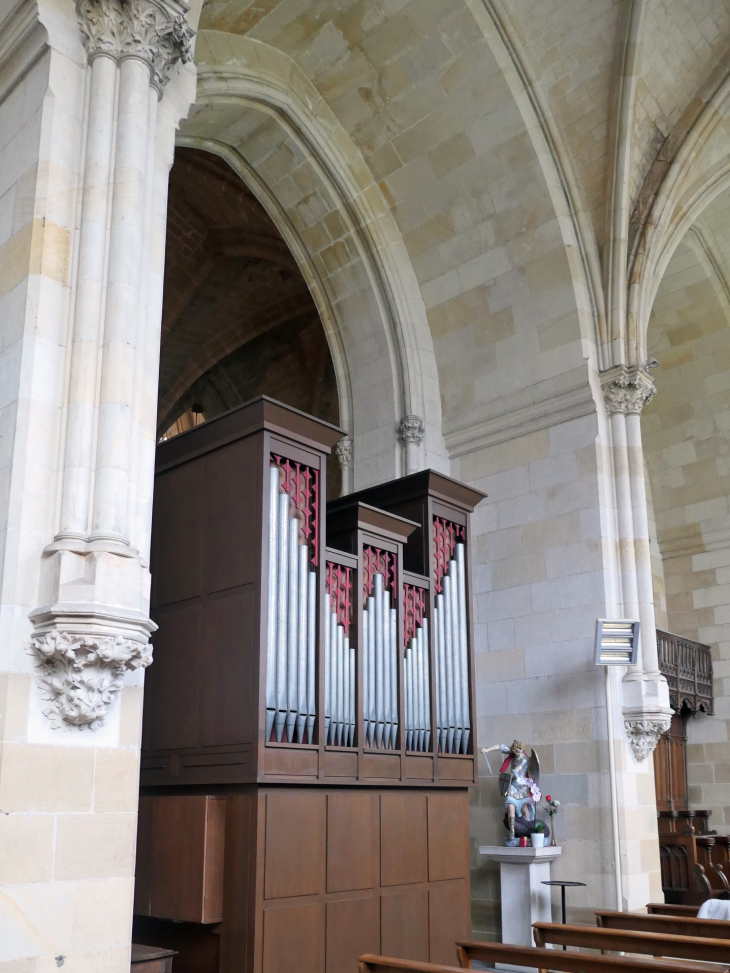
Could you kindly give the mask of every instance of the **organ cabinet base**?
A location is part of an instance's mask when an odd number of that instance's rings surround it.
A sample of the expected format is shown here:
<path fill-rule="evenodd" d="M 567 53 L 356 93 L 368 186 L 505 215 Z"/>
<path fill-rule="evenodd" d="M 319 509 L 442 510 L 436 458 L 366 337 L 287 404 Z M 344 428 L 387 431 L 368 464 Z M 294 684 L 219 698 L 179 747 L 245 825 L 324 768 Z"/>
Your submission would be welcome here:
<path fill-rule="evenodd" d="M 454 942 L 470 935 L 468 789 L 477 779 L 469 557 L 469 514 L 483 494 L 429 471 L 325 505 L 326 460 L 342 431 L 264 396 L 161 444 L 157 450 L 151 560 L 154 661 L 146 673 L 134 928 L 135 942 L 176 949 L 175 973 L 357 973 L 356 956 L 368 952 L 456 965 Z"/>
<path fill-rule="evenodd" d="M 357 973 L 357 956 L 368 952 L 456 966 L 455 941 L 470 937 L 468 805 L 467 790 L 292 787 L 233 787 L 226 795 L 226 843 L 222 921 L 216 924 L 174 923 L 136 918 L 135 937 L 179 950 L 175 965 L 183 973 Z M 171 815 L 180 796 L 170 795 L 159 799 L 169 803 Z M 137 894 L 148 901 L 143 888 Z"/>

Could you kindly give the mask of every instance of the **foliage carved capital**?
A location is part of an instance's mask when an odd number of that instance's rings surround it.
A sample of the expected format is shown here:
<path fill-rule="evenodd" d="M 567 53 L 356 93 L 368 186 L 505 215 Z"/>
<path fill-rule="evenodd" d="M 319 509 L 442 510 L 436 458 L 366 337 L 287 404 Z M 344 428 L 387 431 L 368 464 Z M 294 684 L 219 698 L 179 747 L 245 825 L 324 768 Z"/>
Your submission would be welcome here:
<path fill-rule="evenodd" d="M 419 445 L 423 440 L 425 433 L 425 427 L 423 421 L 419 416 L 413 415 L 406 415 L 401 420 L 398 429 L 398 436 L 403 445 Z"/>
<path fill-rule="evenodd" d="M 160 91 L 169 80 L 171 70 L 178 61 L 186 63 L 192 59 L 192 40 L 195 34 L 186 21 L 188 4 L 179 0 L 77 0 L 76 7 L 81 31 L 89 60 L 100 55 L 107 55 L 118 61 L 131 57 L 139 58 L 149 65 L 153 85 Z"/>
<path fill-rule="evenodd" d="M 636 761 L 640 763 L 652 754 L 656 747 L 662 734 L 669 730 L 671 723 L 671 715 L 657 714 L 644 714 L 641 718 L 625 719 L 624 723 L 629 744 Z"/>
<path fill-rule="evenodd" d="M 628 366 L 620 365 L 601 373 L 601 380 L 607 411 L 609 415 L 616 413 L 631 414 L 640 414 L 645 404 L 651 400 L 656 392 L 656 385 L 643 367 L 638 365 Z"/>
<path fill-rule="evenodd" d="M 152 648 L 149 641 L 142 641 L 119 634 L 102 636 L 58 630 L 32 636 L 32 647 L 39 661 L 41 691 L 50 705 L 43 713 L 57 726 L 64 722 L 73 726 L 94 729 L 103 725 L 110 705 L 123 687 L 125 671 L 148 667 L 152 660 Z"/>

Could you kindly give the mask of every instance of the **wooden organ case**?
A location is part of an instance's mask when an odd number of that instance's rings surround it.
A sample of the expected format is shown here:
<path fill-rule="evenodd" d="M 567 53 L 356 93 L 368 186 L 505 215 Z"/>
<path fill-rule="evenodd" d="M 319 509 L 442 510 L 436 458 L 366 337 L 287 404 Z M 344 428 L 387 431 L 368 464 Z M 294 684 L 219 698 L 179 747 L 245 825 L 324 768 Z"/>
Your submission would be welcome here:
<path fill-rule="evenodd" d="M 175 948 L 177 973 L 356 973 L 356 959 L 364 951 L 454 965 L 456 940 L 470 936 L 468 786 L 476 781 L 473 662 L 470 615 L 468 514 L 484 495 L 435 473 L 418 474 L 389 484 L 387 503 L 372 503 L 363 493 L 325 504 L 326 459 L 342 431 L 264 396 L 158 446 L 152 540 L 154 661 L 146 676 L 135 902 L 135 941 Z"/>

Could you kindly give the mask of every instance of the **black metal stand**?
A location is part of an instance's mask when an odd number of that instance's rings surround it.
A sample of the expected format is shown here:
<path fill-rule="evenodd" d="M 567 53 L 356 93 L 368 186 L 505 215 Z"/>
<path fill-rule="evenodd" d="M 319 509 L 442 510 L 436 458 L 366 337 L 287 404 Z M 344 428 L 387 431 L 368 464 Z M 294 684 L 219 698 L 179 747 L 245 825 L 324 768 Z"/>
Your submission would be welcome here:
<path fill-rule="evenodd" d="M 549 881 L 544 881 L 541 883 L 550 886 L 559 886 L 561 889 L 562 924 L 566 924 L 566 895 L 565 891 L 566 887 L 584 887 L 586 883 L 572 881 L 556 880 L 551 880 Z M 563 944 L 563 950 L 567 950 L 567 946 Z"/>

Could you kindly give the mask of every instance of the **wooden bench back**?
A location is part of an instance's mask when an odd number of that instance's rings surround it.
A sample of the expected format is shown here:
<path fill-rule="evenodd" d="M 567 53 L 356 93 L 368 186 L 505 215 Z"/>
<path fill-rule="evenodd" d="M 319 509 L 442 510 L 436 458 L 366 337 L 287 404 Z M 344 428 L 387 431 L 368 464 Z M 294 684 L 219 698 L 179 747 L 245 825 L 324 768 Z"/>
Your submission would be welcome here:
<path fill-rule="evenodd" d="M 655 959 L 597 955 L 532 947 L 482 942 L 457 942 L 457 953 L 461 968 L 471 969 L 473 960 L 490 964 L 498 963 L 570 973 L 687 973 L 686 963 Z M 393 973 L 404 970 L 433 971 L 451 969 L 423 964 L 400 966 L 391 965 L 402 961 L 385 960 L 386 966 L 361 962 L 360 973 Z M 361 960 L 380 960 L 380 957 L 361 957 Z"/>
<path fill-rule="evenodd" d="M 598 927 L 630 930 L 678 935 L 706 937 L 718 939 L 730 939 L 730 921 L 700 919 L 682 916 L 648 915 L 601 910 L 595 912 Z"/>
<path fill-rule="evenodd" d="M 699 905 L 681 905 L 661 903 L 649 903 L 646 907 L 648 914 L 677 916 L 690 917 L 696 917 L 700 907 Z"/>
<path fill-rule="evenodd" d="M 615 929 L 598 928 L 582 925 L 543 923 L 534 923 L 533 930 L 536 946 L 544 947 L 548 944 L 563 945 L 615 952 L 639 953 L 656 956 L 689 959 L 704 962 L 720 963 L 730 966 L 730 943 L 726 940 Z"/>

